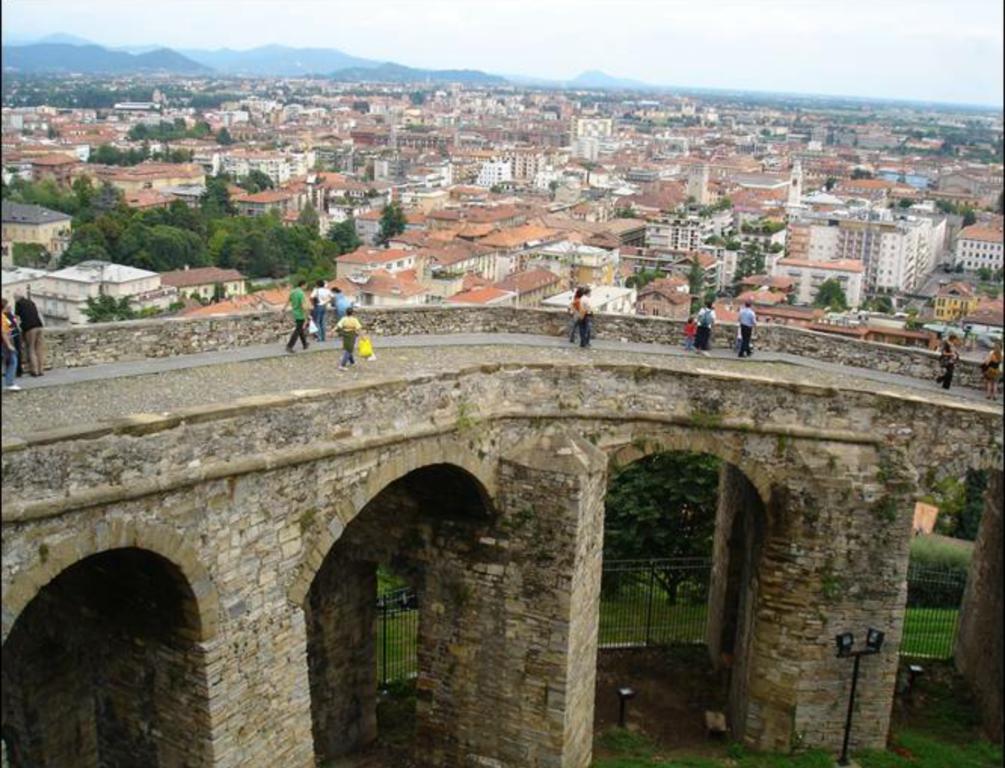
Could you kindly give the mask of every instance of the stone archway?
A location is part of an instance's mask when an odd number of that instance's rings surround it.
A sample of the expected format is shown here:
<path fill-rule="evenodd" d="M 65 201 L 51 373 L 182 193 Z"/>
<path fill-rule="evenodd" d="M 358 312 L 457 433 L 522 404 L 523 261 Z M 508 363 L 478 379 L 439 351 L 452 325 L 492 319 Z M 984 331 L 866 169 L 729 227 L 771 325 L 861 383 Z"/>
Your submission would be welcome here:
<path fill-rule="evenodd" d="M 3 646 L 3 726 L 12 768 L 21 766 L 130 764 L 208 766 L 212 755 L 208 688 L 199 600 L 179 566 L 159 554 L 130 545 L 103 550 L 72 563 L 44 585 L 18 615 Z"/>
<path fill-rule="evenodd" d="M 471 630 L 478 625 L 474 618 L 492 601 L 485 589 L 466 578 L 467 572 L 481 568 L 478 547 L 493 528 L 494 512 L 484 486 L 470 473 L 454 464 L 438 463 L 415 468 L 380 489 L 348 524 L 323 561 L 307 593 L 304 607 L 315 756 L 324 763 L 365 747 L 377 737 L 376 573 L 378 565 L 396 565 L 419 595 L 417 694 L 421 703 L 417 708 L 414 750 L 424 759 L 451 749 L 464 714 L 462 682 L 477 660 L 455 653 L 458 646 L 472 643 Z"/>
<path fill-rule="evenodd" d="M 171 562 L 183 576 L 195 598 L 193 622 L 199 641 L 210 642 L 218 633 L 220 621 L 220 605 L 218 591 L 207 569 L 197 554 L 178 533 L 168 527 L 148 523 L 114 520 L 109 522 L 98 522 L 88 534 L 41 541 L 37 544 L 38 560 L 24 568 L 17 570 L 3 593 L 3 642 L 5 642 L 18 617 L 40 590 L 65 570 L 83 559 L 109 550 L 131 547 L 151 552 Z"/>

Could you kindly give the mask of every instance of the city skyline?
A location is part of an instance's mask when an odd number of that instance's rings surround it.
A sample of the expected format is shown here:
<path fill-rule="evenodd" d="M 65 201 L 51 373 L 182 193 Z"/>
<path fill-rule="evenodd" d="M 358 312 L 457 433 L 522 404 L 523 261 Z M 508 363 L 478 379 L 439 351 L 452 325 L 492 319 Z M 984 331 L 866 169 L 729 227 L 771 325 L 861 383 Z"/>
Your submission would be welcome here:
<path fill-rule="evenodd" d="M 473 68 L 496 74 L 566 80 L 588 69 L 664 87 L 761 91 L 951 103 L 1002 107 L 1002 6 L 989 0 L 868 3 L 858 0 L 836 7 L 816 1 L 718 2 L 698 6 L 673 2 L 554 2 L 544 5 L 514 0 L 505 4 L 484 2 L 465 14 L 454 0 L 391 1 L 374 8 L 300 0 L 284 3 L 263 2 L 237 3 L 184 1 L 171 4 L 172 11 L 110 0 L 81 6 L 57 0 L 39 2 L 3 1 L 5 43 L 34 40 L 55 33 L 70 33 L 106 47 L 160 45 L 176 49 L 245 49 L 265 45 L 336 48 L 351 55 L 427 68 Z"/>

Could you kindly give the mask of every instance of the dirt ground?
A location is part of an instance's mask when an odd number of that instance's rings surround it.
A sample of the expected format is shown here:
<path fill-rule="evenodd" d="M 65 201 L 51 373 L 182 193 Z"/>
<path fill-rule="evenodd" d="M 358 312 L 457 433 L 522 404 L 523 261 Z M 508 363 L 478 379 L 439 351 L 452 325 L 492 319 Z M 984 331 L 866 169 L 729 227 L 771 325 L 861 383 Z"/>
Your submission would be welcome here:
<path fill-rule="evenodd" d="M 631 687 L 637 694 L 626 705 L 626 728 L 643 734 L 660 747 L 660 752 L 670 756 L 681 750 L 690 755 L 721 752 L 724 742 L 720 739 L 709 739 L 706 733 L 704 715 L 706 710 L 723 712 L 727 696 L 727 677 L 713 672 L 705 647 L 674 648 L 601 651 L 598 663 L 594 728 L 595 736 L 602 739 L 603 734 L 618 724 L 619 708 L 618 687 Z M 603 754 L 603 747 L 598 745 L 597 754 Z"/>
<path fill-rule="evenodd" d="M 602 650 L 598 660 L 594 732 L 598 738 L 618 724 L 619 708 L 618 687 L 630 687 L 637 693 L 626 708 L 626 725 L 629 730 L 641 733 L 660 746 L 661 753 L 671 756 L 680 751 L 690 755 L 719 754 L 725 745 L 722 740 L 709 740 L 705 731 L 704 714 L 706 710 L 723 711 L 726 698 L 726 678 L 712 672 L 705 647 L 672 649 Z M 409 756 L 411 735 L 414 724 L 414 698 L 400 694 L 383 700 L 378 709 L 380 736 L 378 742 L 364 751 L 328 764 L 324 768 L 412 768 L 415 764 Z M 605 751 L 599 744 L 595 752 L 601 756 Z"/>

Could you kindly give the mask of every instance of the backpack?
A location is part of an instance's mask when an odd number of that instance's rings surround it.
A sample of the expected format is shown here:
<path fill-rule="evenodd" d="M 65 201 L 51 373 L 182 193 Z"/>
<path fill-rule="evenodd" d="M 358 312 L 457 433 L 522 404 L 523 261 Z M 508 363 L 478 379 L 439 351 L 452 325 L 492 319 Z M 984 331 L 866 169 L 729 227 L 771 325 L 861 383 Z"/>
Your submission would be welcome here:
<path fill-rule="evenodd" d="M 698 319 L 698 325 L 703 328 L 710 328 L 712 324 L 712 313 L 708 308 L 704 308 L 699 312 Z"/>

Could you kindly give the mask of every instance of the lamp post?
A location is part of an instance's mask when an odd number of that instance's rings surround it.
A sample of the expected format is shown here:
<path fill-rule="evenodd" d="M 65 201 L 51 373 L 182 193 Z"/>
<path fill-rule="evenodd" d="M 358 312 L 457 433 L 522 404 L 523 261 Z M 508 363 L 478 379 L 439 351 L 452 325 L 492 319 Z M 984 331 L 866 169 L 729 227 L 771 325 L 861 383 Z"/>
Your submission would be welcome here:
<path fill-rule="evenodd" d="M 846 658 L 850 657 L 854 659 L 853 673 L 845 725 L 842 748 L 838 761 L 838 766 L 846 766 L 850 764 L 848 752 L 851 725 L 861 657 L 879 653 L 885 637 L 883 632 L 869 627 L 867 631 L 866 648 L 859 650 L 854 650 L 854 637 L 852 633 L 846 632 L 839 634 L 835 637 L 838 658 Z"/>
<path fill-rule="evenodd" d="M 624 728 L 626 725 L 626 705 L 627 701 L 635 697 L 636 693 L 631 687 L 622 687 L 617 690 L 619 701 L 619 727 Z"/>

